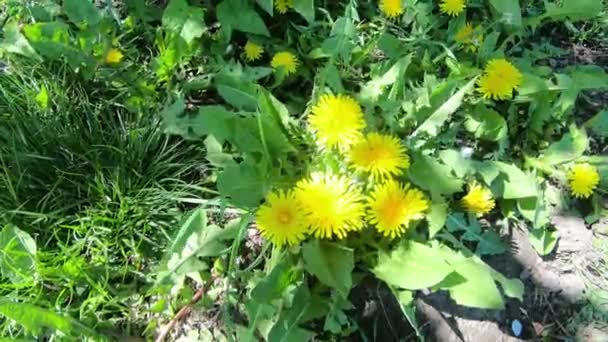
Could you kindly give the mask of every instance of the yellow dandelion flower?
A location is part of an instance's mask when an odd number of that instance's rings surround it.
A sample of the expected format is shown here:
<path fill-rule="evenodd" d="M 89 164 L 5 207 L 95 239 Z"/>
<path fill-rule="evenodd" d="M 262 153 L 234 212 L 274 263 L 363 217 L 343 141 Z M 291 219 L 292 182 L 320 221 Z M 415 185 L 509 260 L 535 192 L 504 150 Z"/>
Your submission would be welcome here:
<path fill-rule="evenodd" d="M 274 0 L 274 5 L 278 13 L 279 12 L 280 14 L 284 14 L 291 8 L 293 8 L 292 0 Z"/>
<path fill-rule="evenodd" d="M 481 31 L 479 26 L 473 28 L 472 24 L 467 22 L 457 31 L 454 37 L 455 41 L 463 45 L 467 50 L 474 53 L 483 42 L 483 34 Z"/>
<path fill-rule="evenodd" d="M 445 14 L 452 16 L 456 16 L 463 12 L 466 6 L 466 1 L 464 0 L 442 0 L 441 4 L 440 5 L 440 11 Z"/>
<path fill-rule="evenodd" d="M 313 108 L 308 118 L 308 122 L 311 128 L 316 135 L 317 140 L 322 147 L 330 148 L 337 147 L 342 150 L 346 150 L 362 137 L 361 131 L 365 126 L 364 116 L 361 108 L 359 104 L 354 98 L 344 95 L 322 95 L 318 102 Z"/>
<path fill-rule="evenodd" d="M 297 183 L 295 192 L 296 198 L 301 205 L 306 217 L 306 221 L 315 237 L 329 239 L 335 236 L 340 239 L 344 238 L 349 231 L 360 230 L 363 226 L 363 219 L 365 208 L 361 192 L 349 183 L 347 178 L 321 173 L 313 173 L 310 178 L 301 180 Z"/>
<path fill-rule="evenodd" d="M 495 202 L 493 198 L 492 194 L 490 190 L 481 186 L 477 184 L 470 185 L 469 192 L 461 200 L 462 206 L 469 212 L 476 214 L 477 216 L 481 216 L 490 212 L 495 206 Z"/>
<path fill-rule="evenodd" d="M 251 41 L 247 41 L 247 42 L 244 47 L 244 54 L 247 61 L 252 62 L 258 60 L 262 55 L 264 50 L 263 47 Z"/>
<path fill-rule="evenodd" d="M 117 64 L 121 62 L 124 56 L 122 52 L 116 48 L 112 48 L 107 51 L 107 52 L 105 56 L 105 62 L 108 64 Z"/>
<path fill-rule="evenodd" d="M 595 167 L 587 163 L 581 163 L 579 164 L 575 164 L 570 170 L 568 174 L 568 179 L 572 194 L 577 198 L 589 198 L 598 185 L 600 180 L 599 173 Z"/>
<path fill-rule="evenodd" d="M 256 216 L 257 227 L 263 237 L 278 246 L 289 245 L 295 245 L 299 243 L 303 240 L 308 229 L 306 224 L 303 212 L 296 200 L 293 191 L 282 192 L 278 191 L 269 194 L 266 199 L 266 203 L 261 206 L 257 211 Z"/>
<path fill-rule="evenodd" d="M 271 64 L 272 68 L 276 71 L 277 69 L 281 68 L 285 70 L 286 75 L 292 74 L 296 72 L 299 62 L 297 58 L 292 52 L 283 51 L 275 54 L 271 60 Z"/>
<path fill-rule="evenodd" d="M 367 212 L 370 221 L 382 235 L 391 238 L 399 237 L 407 230 L 410 222 L 415 220 L 422 219 L 429 206 L 429 202 L 421 191 L 417 189 L 409 187 L 409 184 L 404 185 L 394 180 L 390 180 L 385 183 L 379 185 L 369 194 Z"/>
<path fill-rule="evenodd" d="M 409 158 L 406 153 L 405 149 L 397 137 L 389 135 L 385 135 L 373 132 L 353 145 L 349 153 L 349 159 L 352 165 L 360 172 L 368 172 L 375 181 L 392 175 L 397 175 L 409 167 Z"/>
<path fill-rule="evenodd" d="M 511 98 L 513 90 L 520 86 L 524 77 L 519 70 L 511 63 L 505 59 L 491 59 L 488 63 L 481 77 L 478 81 L 478 91 L 481 92 L 484 98 L 490 98 L 496 100 L 503 100 Z"/>
<path fill-rule="evenodd" d="M 402 0 L 380 0 L 380 8 L 382 12 L 386 17 L 391 18 L 395 18 L 403 14 L 404 10 L 402 4 Z"/>

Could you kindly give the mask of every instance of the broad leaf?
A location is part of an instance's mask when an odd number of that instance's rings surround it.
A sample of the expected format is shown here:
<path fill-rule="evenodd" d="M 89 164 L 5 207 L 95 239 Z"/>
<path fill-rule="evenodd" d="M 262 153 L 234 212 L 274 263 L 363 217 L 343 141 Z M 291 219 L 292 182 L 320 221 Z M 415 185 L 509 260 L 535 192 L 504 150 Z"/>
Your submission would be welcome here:
<path fill-rule="evenodd" d="M 352 271 L 354 268 L 354 261 L 353 250 L 341 245 L 334 243 L 315 239 L 305 243 L 302 247 L 302 252 L 306 270 L 310 273 L 315 275 L 321 282 L 337 291 L 342 297 L 347 298 L 352 286 Z"/>
<path fill-rule="evenodd" d="M 195 39 L 201 37 L 205 29 L 204 16 L 204 12 L 202 8 L 193 6 L 189 6 L 187 0 L 171 0 L 164 11 L 162 19 L 162 26 L 166 29 L 179 35 L 187 44 L 191 44 Z"/>
<path fill-rule="evenodd" d="M 216 12 L 218 19 L 222 25 L 226 25 L 234 30 L 267 36 L 271 36 L 264 22 L 248 1 L 244 0 L 224 0 L 219 4 L 217 5 Z"/>
<path fill-rule="evenodd" d="M 294 10 L 303 16 L 309 24 L 313 24 L 315 19 L 314 0 L 293 0 L 293 3 L 292 3 Z"/>
<path fill-rule="evenodd" d="M 35 241 L 29 234 L 12 225 L 5 225 L 0 233 L 0 269 L 2 277 L 8 278 L 15 284 L 17 284 L 32 279 L 36 269 L 36 254 L 37 250 Z"/>
<path fill-rule="evenodd" d="M 406 241 L 401 244 L 389 254 L 380 253 L 377 265 L 373 270 L 374 274 L 380 279 L 392 286 L 406 289 L 415 290 L 427 288 L 435 285 L 440 282 L 453 271 L 452 267 L 444 260 L 442 253 L 437 246 L 432 247 L 413 241 Z"/>
<path fill-rule="evenodd" d="M 299 327 L 299 324 L 302 323 L 302 319 L 308 312 L 311 305 L 311 298 L 310 293 L 305 284 L 302 284 L 295 293 L 291 307 L 283 312 L 277 321 L 269 332 L 267 340 L 269 342 L 309 341 L 314 335 L 311 331 L 305 330 Z"/>
<path fill-rule="evenodd" d="M 446 195 L 450 195 L 462 191 L 463 185 L 463 181 L 451 174 L 451 168 L 438 162 L 438 161 L 431 157 L 423 155 L 414 155 L 412 164 L 408 171 L 411 181 L 420 187 L 431 192 L 434 197 L 441 194 Z"/>
<path fill-rule="evenodd" d="M 277 264 L 253 289 L 251 293 L 251 298 L 261 303 L 273 301 L 272 300 L 281 298 L 287 288 L 293 284 L 294 280 L 294 271 L 292 266 L 292 262 L 288 259 L 284 259 Z"/>
<path fill-rule="evenodd" d="M 590 120 L 585 123 L 585 127 L 589 128 L 591 130 L 596 134 L 603 137 L 608 137 L 608 110 L 604 110 L 594 115 Z"/>
<path fill-rule="evenodd" d="M 10 22 L 5 25 L 3 32 L 5 37 L 0 42 L 0 54 L 4 51 L 11 53 L 18 54 L 38 60 L 42 60 L 40 57 L 22 34 L 19 29 L 17 22 Z"/>
<path fill-rule="evenodd" d="M 448 210 L 448 206 L 446 202 L 442 200 L 441 202 L 435 202 L 431 205 L 430 210 L 426 218 L 427 218 L 429 229 L 429 238 L 431 239 L 444 227 L 447 220 Z"/>
<path fill-rule="evenodd" d="M 529 240 L 532 245 L 535 249 L 541 256 L 545 256 L 551 253 L 555 247 L 558 239 L 558 235 L 557 231 L 546 229 L 548 228 L 538 228 L 531 230 L 528 234 Z"/>
<path fill-rule="evenodd" d="M 239 110 L 250 111 L 255 111 L 257 107 L 258 86 L 242 78 L 236 78 L 229 75 L 219 74 L 215 79 L 215 85 L 219 94 L 230 104 Z"/>
<path fill-rule="evenodd" d="M 520 29 L 522 26 L 522 18 L 520 5 L 518 0 L 490 0 L 490 3 L 495 12 L 495 18 L 499 21 L 504 24 L 509 28 L 516 30 Z"/>
<path fill-rule="evenodd" d="M 208 268 L 206 264 L 202 262 L 199 258 L 219 255 L 227 251 L 227 246 L 222 242 L 235 237 L 238 229 L 236 224 L 230 225 L 225 228 L 221 228 L 214 225 L 207 225 L 206 212 L 202 209 L 196 209 L 181 226 L 166 254 L 164 265 L 159 273 L 156 284 L 166 283 L 168 280 L 172 279 L 174 283 L 178 283 L 186 274 L 199 271 Z"/>
<path fill-rule="evenodd" d="M 445 283 L 450 286 L 444 286 L 449 292 L 452 299 L 457 303 L 461 305 L 486 309 L 505 309 L 504 301 L 487 266 L 479 263 L 471 259 L 466 259 L 452 265 L 457 274 L 452 276 L 455 279 L 446 279 Z"/>
<path fill-rule="evenodd" d="M 467 117 L 465 124 L 465 128 L 477 138 L 493 141 L 501 140 L 507 137 L 508 129 L 505 119 L 497 112 L 482 105 L 478 105 Z"/>
<path fill-rule="evenodd" d="M 270 189 L 271 185 L 268 176 L 268 169 L 262 164 L 256 163 L 248 159 L 239 164 L 229 166 L 219 173 L 217 181 L 218 189 L 223 198 L 227 199 L 232 204 L 238 207 L 253 209 L 259 206 L 265 195 Z"/>
<path fill-rule="evenodd" d="M 492 191 L 496 196 L 508 199 L 515 199 L 533 197 L 538 197 L 538 188 L 536 180 L 533 175 L 525 173 L 515 166 L 501 162 L 487 161 L 474 163 L 477 171 L 482 177 L 485 183 L 491 185 Z"/>
<path fill-rule="evenodd" d="M 102 17 L 98 10 L 90 0 L 64 0 L 63 4 L 65 13 L 72 22 L 82 27 L 89 26 L 96 26 L 100 22 Z"/>
<path fill-rule="evenodd" d="M 587 135 L 584 129 L 579 129 L 573 125 L 570 128 L 570 132 L 564 135 L 561 140 L 553 144 L 545 151 L 544 156 L 538 162 L 552 166 L 569 162 L 575 160 L 583 155 L 588 146 L 588 140 Z"/>
<path fill-rule="evenodd" d="M 463 102 L 465 95 L 471 92 L 474 88 L 476 78 L 474 78 L 453 95 L 434 112 L 414 131 L 412 135 L 416 136 L 421 133 L 425 133 L 431 136 L 435 136 L 439 133 L 441 128 L 451 115 L 459 109 Z"/>
<path fill-rule="evenodd" d="M 557 21 L 568 19 L 575 21 L 591 19 L 600 14 L 604 8 L 601 0 L 564 0 L 560 2 L 561 6 L 556 2 L 545 2 L 546 8 L 546 13 L 544 16 L 548 17 L 552 20 Z"/>

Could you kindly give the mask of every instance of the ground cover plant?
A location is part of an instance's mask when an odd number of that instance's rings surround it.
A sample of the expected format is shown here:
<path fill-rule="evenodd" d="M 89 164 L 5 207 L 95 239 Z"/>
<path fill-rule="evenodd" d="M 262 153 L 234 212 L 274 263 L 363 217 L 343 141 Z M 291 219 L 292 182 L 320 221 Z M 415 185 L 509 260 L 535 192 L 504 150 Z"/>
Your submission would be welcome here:
<path fill-rule="evenodd" d="M 315 1 L 311 0 L 25 1 L 3 0 L 1 4 L 0 79 L 0 293 L 0 332 L 10 340 L 236 340 L 240 341 L 395 340 L 567 339 L 579 334 L 606 334 L 597 322 L 605 319 L 606 256 L 608 167 L 606 144 L 608 133 L 606 53 L 607 8 L 601 0 L 520 1 L 512 0 L 443 0 Z M 453 316 L 457 326 L 446 323 L 445 314 Z"/>

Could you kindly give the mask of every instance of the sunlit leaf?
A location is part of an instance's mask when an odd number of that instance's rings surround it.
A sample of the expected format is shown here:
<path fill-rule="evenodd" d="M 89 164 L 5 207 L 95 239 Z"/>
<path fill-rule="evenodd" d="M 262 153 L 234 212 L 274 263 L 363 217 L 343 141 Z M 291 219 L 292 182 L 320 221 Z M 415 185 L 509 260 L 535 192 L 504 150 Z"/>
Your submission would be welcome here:
<path fill-rule="evenodd" d="M 0 270 L 2 276 L 9 279 L 16 284 L 32 279 L 36 270 L 36 254 L 37 250 L 35 241 L 28 233 L 12 225 L 5 225 L 0 233 Z"/>
<path fill-rule="evenodd" d="M 19 303 L 10 301 L 6 299 L 0 299 L 0 314 L 16 322 L 21 325 L 28 331 L 37 336 L 43 337 L 41 332 L 46 328 L 58 331 L 74 338 L 89 337 L 97 341 L 107 341 L 108 339 L 92 330 L 81 323 L 68 316 L 61 315 L 52 311 L 27 303 Z"/>
<path fill-rule="evenodd" d="M 389 285 L 411 290 L 422 289 L 433 286 L 440 282 L 453 271 L 452 267 L 445 261 L 440 250 L 436 247 L 432 247 L 413 241 L 408 241 L 401 244 L 395 249 L 388 254 L 380 253 L 377 265 L 373 270 L 374 274 Z"/>
<path fill-rule="evenodd" d="M 304 259 L 305 269 L 316 276 L 321 282 L 337 291 L 342 297 L 347 298 L 352 286 L 352 271 L 354 267 L 354 261 L 353 250 L 338 244 L 315 239 L 304 244 L 302 248 L 302 252 Z"/>

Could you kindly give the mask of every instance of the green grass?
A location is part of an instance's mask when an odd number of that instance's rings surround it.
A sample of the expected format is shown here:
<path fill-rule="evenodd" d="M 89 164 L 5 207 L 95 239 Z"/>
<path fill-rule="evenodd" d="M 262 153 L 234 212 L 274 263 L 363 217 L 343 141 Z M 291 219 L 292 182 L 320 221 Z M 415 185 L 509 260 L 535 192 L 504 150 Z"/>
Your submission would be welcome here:
<path fill-rule="evenodd" d="M 39 281 L 17 285 L 6 283 L 0 284 L 0 294 L 69 313 L 90 326 L 108 329 L 126 324 L 147 324 L 145 317 L 133 308 L 144 304 L 143 297 L 153 269 L 189 200 L 207 198 L 210 194 L 204 187 L 204 154 L 199 145 L 176 140 L 164 134 L 157 117 L 151 113 L 130 113 L 104 98 L 91 98 L 76 75 L 60 69 L 50 73 L 47 68 L 10 64 L 10 73 L 0 75 L 0 189 L 0 225 L 13 224 L 33 236 L 37 242 L 39 258 L 37 268 Z M 34 100 L 43 86 L 48 90 L 49 104 L 46 109 Z M 20 330 L 5 321 L 0 323 L 0 330 L 10 337 Z M 127 334 L 129 326 L 122 326 Z"/>

